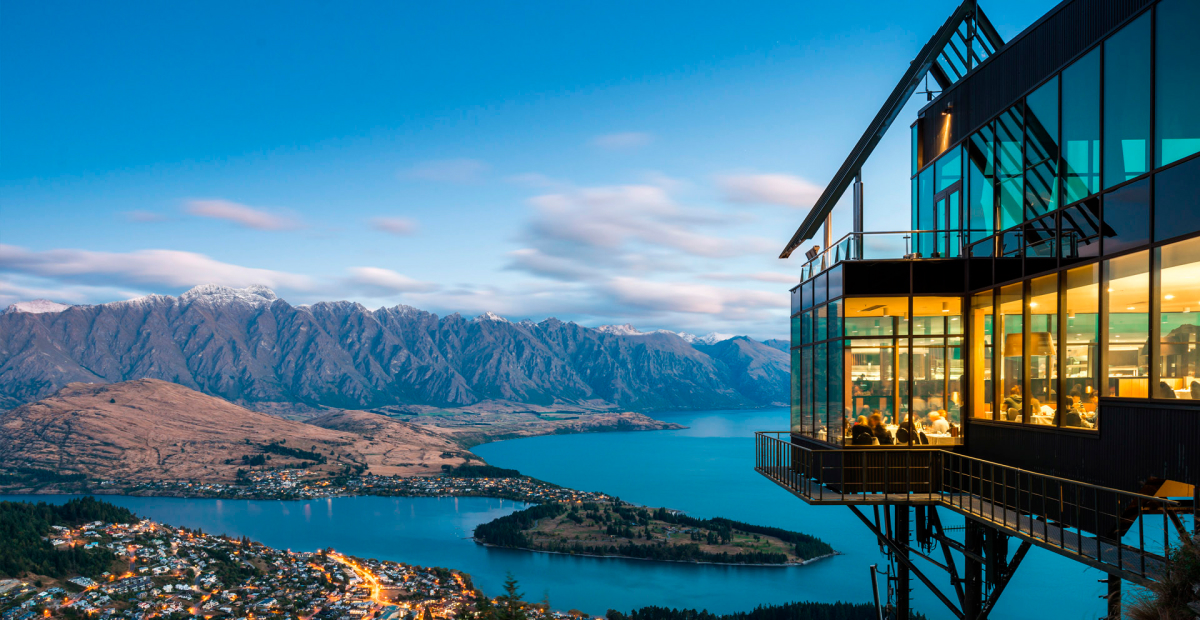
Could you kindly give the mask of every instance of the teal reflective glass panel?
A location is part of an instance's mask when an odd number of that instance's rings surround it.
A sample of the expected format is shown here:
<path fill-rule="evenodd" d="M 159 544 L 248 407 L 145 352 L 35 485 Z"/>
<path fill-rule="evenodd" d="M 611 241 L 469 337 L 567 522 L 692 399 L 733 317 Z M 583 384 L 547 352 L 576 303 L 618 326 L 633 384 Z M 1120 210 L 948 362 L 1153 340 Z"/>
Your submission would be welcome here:
<path fill-rule="evenodd" d="M 1085 198 L 1100 190 L 1100 50 L 1096 49 L 1074 63 L 1062 72 L 1062 118 L 1061 122 L 1063 151 L 1063 203 L 1069 204 Z"/>
<path fill-rule="evenodd" d="M 829 338 L 837 338 L 841 336 L 842 330 L 842 320 L 841 311 L 842 303 L 840 300 L 831 302 L 827 305 L 827 332 Z"/>
<path fill-rule="evenodd" d="M 936 226 L 933 201 L 934 173 L 935 166 L 929 166 L 918 176 L 918 218 L 915 223 L 917 230 L 934 230 Z M 929 256 L 935 249 L 934 236 L 927 234 L 918 235 L 914 245 L 917 251 L 924 256 Z"/>
<path fill-rule="evenodd" d="M 1023 125 L 1021 107 L 1015 106 L 1002 113 L 996 124 L 997 164 L 999 183 L 999 228 L 1003 229 L 1014 226 L 1024 221 L 1023 208 Z"/>
<path fill-rule="evenodd" d="M 971 241 L 978 241 L 991 235 L 995 231 L 994 216 L 994 134 L 990 124 L 971 136 L 966 147 L 967 188 L 968 199 L 967 208 L 967 226 L 970 231 Z"/>
<path fill-rule="evenodd" d="M 1151 78 L 1150 65 L 1150 12 L 1147 12 L 1104 42 L 1104 144 L 1103 179 L 1105 189 L 1132 179 L 1149 170 Z"/>
<path fill-rule="evenodd" d="M 803 431 L 803 419 L 802 378 L 803 372 L 801 348 L 791 350 L 790 397 L 790 426 L 792 432 L 799 433 Z"/>
<path fill-rule="evenodd" d="M 935 185 L 934 192 L 937 193 L 950 187 L 962 179 L 962 167 L 961 148 L 956 146 L 948 151 L 935 162 Z"/>
<path fill-rule="evenodd" d="M 1200 151 L 1200 31 L 1200 3 L 1196 0 L 1164 0 L 1156 7 L 1155 106 L 1155 166 L 1166 165 Z"/>
<path fill-rule="evenodd" d="M 810 435 L 813 431 L 814 414 L 813 391 L 813 379 L 816 374 L 813 362 L 813 347 L 809 346 L 802 349 L 802 356 L 801 398 L 803 405 L 801 423 L 805 433 Z"/>
<path fill-rule="evenodd" d="M 791 318 L 791 339 L 790 343 L 792 347 L 799 346 L 803 343 L 802 332 L 803 334 L 803 320 L 802 315 L 799 314 Z"/>
<path fill-rule="evenodd" d="M 1034 218 L 1048 213 L 1057 208 L 1057 179 L 1055 171 L 1055 165 L 1053 161 L 1046 161 L 1026 171 L 1025 184 L 1026 218 Z"/>
<path fill-rule="evenodd" d="M 828 403 L 828 396 L 827 349 L 824 343 L 813 347 L 814 357 L 814 368 L 811 381 L 814 387 L 814 425 L 815 437 L 820 440 L 824 440 L 828 435 L 827 423 Z"/>
<path fill-rule="evenodd" d="M 828 421 L 828 430 L 826 441 L 836 444 L 842 444 L 846 425 L 844 403 L 842 340 L 833 340 L 828 343 L 828 407 L 827 411 Z"/>
<path fill-rule="evenodd" d="M 820 306 L 815 311 L 815 318 L 814 325 L 815 331 L 813 337 L 814 342 L 824 340 L 827 338 L 827 306 Z"/>
<path fill-rule="evenodd" d="M 1032 167 L 1048 160 L 1056 161 L 1058 157 L 1059 112 L 1058 107 L 1058 78 L 1055 77 L 1032 93 L 1026 99 L 1026 113 L 1025 117 L 1026 135 L 1026 168 Z"/>
<path fill-rule="evenodd" d="M 802 324 L 801 327 L 801 344 L 807 344 L 811 342 L 813 326 L 813 312 L 810 310 L 801 315 Z"/>

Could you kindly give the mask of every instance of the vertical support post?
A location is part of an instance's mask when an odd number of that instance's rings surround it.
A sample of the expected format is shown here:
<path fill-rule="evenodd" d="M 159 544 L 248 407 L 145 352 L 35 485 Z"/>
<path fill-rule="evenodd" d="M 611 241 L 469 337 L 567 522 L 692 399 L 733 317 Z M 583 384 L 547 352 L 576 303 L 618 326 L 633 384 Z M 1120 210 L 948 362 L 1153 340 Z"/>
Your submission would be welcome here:
<path fill-rule="evenodd" d="M 832 209 L 824 221 L 823 230 L 823 244 L 824 250 L 822 264 L 823 269 L 831 267 L 835 262 L 835 256 L 830 251 L 833 242 L 832 229 Z"/>
<path fill-rule="evenodd" d="M 965 557 L 965 593 L 964 618 L 971 620 L 978 618 L 982 608 L 983 595 L 982 580 L 983 565 L 974 557 L 981 557 L 983 553 L 983 526 L 971 519 L 967 519 L 965 523 L 964 544 L 967 550 L 972 554 Z"/>
<path fill-rule="evenodd" d="M 853 185 L 853 231 L 854 257 L 860 259 L 864 258 L 862 254 L 863 247 L 862 240 L 862 234 L 864 231 L 864 226 L 863 211 L 864 207 L 863 194 L 863 187 L 861 173 L 861 169 L 855 172 L 855 179 Z"/>
<path fill-rule="evenodd" d="M 910 570 L 907 562 L 897 562 L 897 582 L 896 603 L 899 620 L 906 620 L 910 619 Z M 895 541 L 906 561 L 909 557 L 910 531 L 910 507 L 906 504 L 896 504 L 895 509 Z"/>
<path fill-rule="evenodd" d="M 1107 579 L 1107 618 L 1110 620 L 1120 620 L 1122 617 L 1122 585 L 1120 577 L 1114 575 L 1110 575 Z"/>

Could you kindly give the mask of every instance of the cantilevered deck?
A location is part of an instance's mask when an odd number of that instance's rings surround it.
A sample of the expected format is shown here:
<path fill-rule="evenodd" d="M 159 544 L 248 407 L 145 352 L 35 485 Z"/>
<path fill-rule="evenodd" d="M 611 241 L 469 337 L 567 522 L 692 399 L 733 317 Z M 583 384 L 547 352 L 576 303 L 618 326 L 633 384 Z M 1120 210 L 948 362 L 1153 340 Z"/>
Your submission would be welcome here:
<path fill-rule="evenodd" d="M 1176 514 L 1187 508 L 1172 500 L 1087 484 L 1005 466 L 938 449 L 815 450 L 780 438 L 790 433 L 756 433 L 756 471 L 808 503 L 818 505 L 875 506 L 886 505 L 941 506 L 1009 535 L 1130 581 L 1144 585 L 1161 577 L 1173 530 L 1186 536 L 1186 530 Z"/>

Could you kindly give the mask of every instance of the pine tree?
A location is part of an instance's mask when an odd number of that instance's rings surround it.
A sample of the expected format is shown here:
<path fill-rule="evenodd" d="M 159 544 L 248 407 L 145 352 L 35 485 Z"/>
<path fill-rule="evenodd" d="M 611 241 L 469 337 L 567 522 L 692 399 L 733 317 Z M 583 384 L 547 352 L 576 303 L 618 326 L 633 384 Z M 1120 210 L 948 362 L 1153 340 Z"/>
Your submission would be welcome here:
<path fill-rule="evenodd" d="M 497 604 L 496 616 L 497 620 L 529 620 L 524 608 L 524 603 L 522 599 L 523 593 L 519 591 L 518 581 L 511 573 L 507 573 L 504 586 L 505 594 L 497 598 Z"/>

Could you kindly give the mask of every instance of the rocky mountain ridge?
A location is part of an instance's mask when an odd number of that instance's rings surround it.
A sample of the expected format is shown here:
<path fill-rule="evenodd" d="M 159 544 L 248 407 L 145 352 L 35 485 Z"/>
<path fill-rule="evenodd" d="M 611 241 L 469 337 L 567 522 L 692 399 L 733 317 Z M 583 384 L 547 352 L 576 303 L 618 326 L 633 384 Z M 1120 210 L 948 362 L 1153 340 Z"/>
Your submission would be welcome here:
<path fill-rule="evenodd" d="M 243 289 L 204 285 L 176 297 L 153 295 L 127 301 L 36 312 L 12 310 L 0 314 L 0 408 L 10 408 L 48 396 L 71 382 L 110 383 L 145 378 L 165 380 L 253 408 L 290 407 L 357 409 L 411 405 L 455 408 L 493 401 L 550 407 L 563 406 L 634 410 L 749 408 L 787 402 L 788 355 L 779 349 L 745 337 L 686 338 L 666 331 L 622 335 L 553 319 L 513 322 L 488 312 L 471 320 L 456 313 L 443 317 L 407 306 L 370 310 L 354 302 L 327 302 L 295 307 L 260 285 Z"/>

